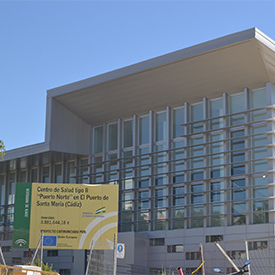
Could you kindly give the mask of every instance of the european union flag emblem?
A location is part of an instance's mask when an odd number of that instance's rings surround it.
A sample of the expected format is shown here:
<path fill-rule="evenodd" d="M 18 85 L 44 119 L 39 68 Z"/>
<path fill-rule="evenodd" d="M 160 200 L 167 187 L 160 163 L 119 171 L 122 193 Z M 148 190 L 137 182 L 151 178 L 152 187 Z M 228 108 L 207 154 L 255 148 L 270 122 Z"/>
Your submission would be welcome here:
<path fill-rule="evenodd" d="M 52 247 L 56 247 L 57 243 L 57 236 L 43 236 L 43 246 Z"/>

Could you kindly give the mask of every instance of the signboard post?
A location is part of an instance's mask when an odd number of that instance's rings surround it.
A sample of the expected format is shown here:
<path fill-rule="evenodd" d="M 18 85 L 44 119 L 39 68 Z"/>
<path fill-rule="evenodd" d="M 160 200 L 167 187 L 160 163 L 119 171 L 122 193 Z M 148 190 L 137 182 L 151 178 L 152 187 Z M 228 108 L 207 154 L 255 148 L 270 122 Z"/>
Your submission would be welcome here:
<path fill-rule="evenodd" d="M 18 248 L 35 248 L 39 240 L 41 232 L 44 231 L 43 244 L 44 249 L 90 249 L 91 241 L 93 245 L 92 249 L 113 249 L 109 244 L 117 230 L 118 214 L 118 185 L 59 184 L 31 183 L 16 183 L 14 231 L 13 247 Z"/>

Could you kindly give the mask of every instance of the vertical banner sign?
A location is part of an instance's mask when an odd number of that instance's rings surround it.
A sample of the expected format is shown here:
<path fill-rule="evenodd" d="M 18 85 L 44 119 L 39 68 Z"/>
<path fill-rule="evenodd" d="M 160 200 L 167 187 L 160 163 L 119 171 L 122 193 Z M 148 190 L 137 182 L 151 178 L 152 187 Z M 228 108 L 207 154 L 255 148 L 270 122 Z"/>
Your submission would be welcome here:
<path fill-rule="evenodd" d="M 91 242 L 94 249 L 112 249 L 113 245 L 112 241 L 115 232 L 117 234 L 118 208 L 118 185 L 98 185 L 76 184 L 56 184 L 34 183 L 16 183 L 15 208 L 13 247 L 18 248 L 36 248 L 42 231 L 44 232 L 43 245 L 45 248 L 58 249 L 90 249 Z"/>

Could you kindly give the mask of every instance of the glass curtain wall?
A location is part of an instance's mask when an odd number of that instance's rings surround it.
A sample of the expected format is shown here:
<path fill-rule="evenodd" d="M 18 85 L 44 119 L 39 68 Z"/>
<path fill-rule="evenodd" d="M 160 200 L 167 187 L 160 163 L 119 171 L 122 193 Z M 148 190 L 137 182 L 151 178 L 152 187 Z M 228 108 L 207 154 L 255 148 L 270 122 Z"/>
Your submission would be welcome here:
<path fill-rule="evenodd" d="M 174 109 L 168 108 L 162 112 L 149 114 L 112 124 L 106 126 L 107 139 L 104 135 L 104 126 L 94 128 L 93 182 L 120 183 L 120 231 L 149 231 L 185 228 L 212 227 L 260 223 L 268 223 L 267 196 L 268 148 L 269 137 L 267 124 L 268 115 L 266 90 L 262 89 L 230 95 L 224 94 L 222 98 L 206 100 L 201 103 L 190 105 L 186 104 L 179 108 Z M 259 181 L 265 175 L 266 181 Z M 106 151 L 107 160 L 103 159 Z"/>

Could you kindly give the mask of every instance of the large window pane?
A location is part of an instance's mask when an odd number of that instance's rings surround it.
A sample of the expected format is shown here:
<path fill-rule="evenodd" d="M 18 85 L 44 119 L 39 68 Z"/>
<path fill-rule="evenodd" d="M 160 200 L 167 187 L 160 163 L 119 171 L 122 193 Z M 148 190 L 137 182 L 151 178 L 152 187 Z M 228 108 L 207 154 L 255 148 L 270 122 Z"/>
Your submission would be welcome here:
<path fill-rule="evenodd" d="M 182 187 L 174 187 L 173 190 L 173 206 L 183 206 L 185 204 L 184 187 L 185 186 L 180 186 Z"/>
<path fill-rule="evenodd" d="M 184 108 L 180 108 L 180 109 L 173 110 L 173 138 L 177 138 L 182 136 L 183 134 L 184 136 L 184 126 L 182 126 L 180 125 L 184 123 Z"/>
<path fill-rule="evenodd" d="M 8 204 L 14 204 L 15 196 L 15 173 L 11 173 L 9 174 L 8 189 Z"/>
<path fill-rule="evenodd" d="M 27 178 L 27 171 L 25 170 L 21 171 L 19 173 L 19 182 L 26 182 Z"/>
<path fill-rule="evenodd" d="M 185 178 L 184 172 L 185 166 L 185 159 L 184 161 L 185 153 L 185 149 L 184 147 L 185 143 L 184 141 L 180 141 L 173 144 L 173 147 L 176 148 L 176 149 L 172 151 L 171 156 L 171 160 L 172 158 L 173 162 L 171 162 L 171 169 L 173 172 L 171 176 L 172 176 L 172 182 L 175 183 L 184 182 Z"/>
<path fill-rule="evenodd" d="M 138 205 L 138 209 L 148 209 L 149 207 L 149 191 L 141 191 L 143 192 L 139 192 L 139 198 Z"/>
<path fill-rule="evenodd" d="M 46 166 L 42 168 L 42 182 L 45 183 L 49 183 L 50 181 L 50 177 L 49 179 L 50 175 L 50 170 L 49 166 Z"/>
<path fill-rule="evenodd" d="M 118 139 L 117 140 L 118 136 L 117 137 L 118 133 L 118 125 L 116 124 L 112 124 L 108 126 L 108 149 L 109 151 L 114 150 L 116 150 L 117 149 Z"/>
<path fill-rule="evenodd" d="M 162 113 L 156 114 L 156 125 L 155 134 L 156 138 L 155 140 L 156 142 L 166 140 L 167 125 L 166 118 L 166 112 L 164 112 Z"/>
<path fill-rule="evenodd" d="M 238 163 L 234 164 L 234 162 L 240 162 L 245 161 L 245 151 L 239 149 L 244 149 L 245 147 L 244 130 L 239 130 L 241 131 L 237 131 L 231 132 L 231 139 L 232 137 L 231 144 L 231 150 L 235 152 L 232 152 L 231 155 L 231 162 L 233 163 L 231 166 L 231 174 L 233 175 L 244 174 L 245 172 L 245 163 Z"/>
<path fill-rule="evenodd" d="M 102 183 L 103 181 L 102 170 L 103 172 L 102 165 L 103 167 L 102 160 L 102 156 L 99 156 L 94 158 L 94 182 L 97 183 Z"/>
<path fill-rule="evenodd" d="M 133 121 L 131 120 L 129 121 L 125 121 L 124 124 L 123 131 L 124 129 L 123 134 L 123 142 L 124 148 L 131 147 L 133 146 Z"/>
<path fill-rule="evenodd" d="M 266 90 L 264 89 L 260 90 L 251 92 L 251 107 L 252 109 L 259 108 L 263 107 L 267 105 L 266 96 Z M 267 111 L 266 109 L 262 109 L 260 110 L 252 111 L 251 116 L 252 121 L 255 121 L 265 119 L 267 118 Z"/>
<path fill-rule="evenodd" d="M 204 148 L 202 144 L 203 142 L 203 138 L 201 137 L 197 138 L 193 138 L 191 141 L 191 145 L 192 143 L 193 147 L 191 147 L 190 153 L 192 158 L 190 160 L 190 168 L 194 170 L 191 171 L 191 180 L 199 180 L 203 179 L 203 169 L 201 169 L 204 165 L 204 157 L 203 159 L 204 152 Z"/>
<path fill-rule="evenodd" d="M 153 215 L 154 221 L 153 220 L 152 230 L 166 230 L 166 209 L 157 209 L 159 210 L 155 210 Z"/>
<path fill-rule="evenodd" d="M 197 204 L 202 203 L 204 202 L 203 193 L 203 184 L 198 184 L 196 185 L 192 185 L 191 188 L 191 204 Z"/>
<path fill-rule="evenodd" d="M 213 118 L 218 117 L 223 115 L 223 99 L 216 99 L 218 100 L 214 100 L 210 101 L 210 117 Z M 223 118 L 218 118 L 216 119 L 212 119 L 210 122 L 210 129 L 215 129 L 219 128 L 223 126 Z"/>
<path fill-rule="evenodd" d="M 55 167 L 54 182 L 57 183 L 62 183 L 62 164 L 56 164 Z"/>
<path fill-rule="evenodd" d="M 123 183 L 122 189 L 126 190 L 127 189 L 131 189 L 134 187 L 133 172 L 133 166 L 132 151 L 126 151 L 128 152 L 124 152 L 123 167 L 122 173 Z"/>
<path fill-rule="evenodd" d="M 213 178 L 218 177 L 222 177 L 224 174 L 224 167 L 219 165 L 224 164 L 224 155 L 222 154 L 217 154 L 224 151 L 223 144 L 223 135 L 221 134 L 217 134 L 219 135 L 211 135 L 210 137 L 210 141 L 213 142 L 213 143 L 209 145 L 209 153 L 212 154 L 209 158 L 209 165 L 212 166 L 217 166 L 215 167 L 211 167 L 210 170 L 210 177 Z"/>
<path fill-rule="evenodd" d="M 0 204 L 1 206 L 5 205 L 5 177 L 4 175 L 0 175 Z"/>
<path fill-rule="evenodd" d="M 163 151 L 167 148 L 166 147 L 165 145 L 159 145 L 161 146 L 156 146 L 156 151 L 159 151 L 159 153 L 155 153 L 154 156 L 154 163 L 158 163 L 154 165 L 155 183 L 157 185 L 161 185 L 166 184 L 166 174 L 165 174 L 167 169 L 166 158 L 166 151 Z"/>
<path fill-rule="evenodd" d="M 201 102 L 200 104 L 192 105 L 191 108 L 191 122 L 195 122 L 201 120 L 203 120 L 203 105 Z M 196 123 L 192 123 L 191 126 L 191 133 L 195 133 L 200 132 L 203 130 L 203 122 L 200 122 Z"/>
<path fill-rule="evenodd" d="M 159 208 L 166 207 L 166 204 L 165 189 L 158 189 L 156 190 L 155 191 L 155 208 Z"/>
<path fill-rule="evenodd" d="M 219 202 L 224 201 L 224 183 L 222 182 L 213 182 L 215 183 L 210 183 L 211 188 L 210 197 L 210 202 Z"/>
<path fill-rule="evenodd" d="M 31 182 L 38 182 L 38 169 L 36 168 L 32 168 L 31 171 Z"/>
<path fill-rule="evenodd" d="M 239 112 L 243 112 L 244 108 L 244 95 L 242 92 L 242 94 L 230 96 L 229 100 L 230 106 L 229 105 L 230 113 L 233 114 Z M 237 125 L 243 123 L 244 123 L 244 114 L 238 114 L 236 115 L 231 115 L 230 117 L 230 121 L 231 125 Z"/>
<path fill-rule="evenodd" d="M 118 175 L 117 167 L 118 163 L 117 158 L 117 154 L 112 154 L 108 156 L 109 160 L 107 166 L 108 173 L 107 174 L 107 179 L 109 182 L 109 184 L 115 184 L 117 183 Z"/>
<path fill-rule="evenodd" d="M 79 177 L 79 182 L 82 183 L 88 183 L 88 170 L 89 172 L 88 165 L 88 159 L 82 159 L 81 161 L 80 159 L 79 175 L 82 177 Z"/>
<path fill-rule="evenodd" d="M 70 183 L 75 183 L 75 161 L 71 161 L 67 163 L 67 182 Z"/>
<path fill-rule="evenodd" d="M 139 119 L 139 144 L 141 145 L 149 143 L 149 116 L 147 116 Z"/>
<path fill-rule="evenodd" d="M 139 171 L 139 187 L 144 187 L 149 186 L 149 165 L 150 161 L 149 156 L 149 148 L 147 147 L 148 148 L 143 148 L 139 150 L 140 155 L 142 155 L 138 158 L 138 162 L 140 167 L 138 171 Z"/>
<path fill-rule="evenodd" d="M 101 153 L 103 149 L 103 127 L 99 127 L 94 129 L 94 151 L 95 155 L 97 153 Z"/>

